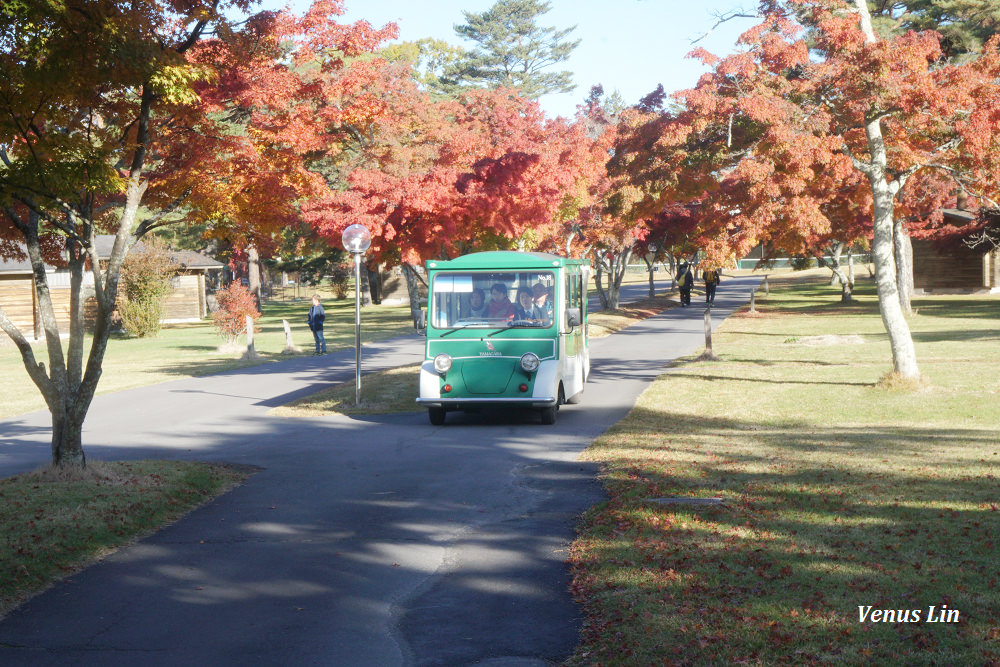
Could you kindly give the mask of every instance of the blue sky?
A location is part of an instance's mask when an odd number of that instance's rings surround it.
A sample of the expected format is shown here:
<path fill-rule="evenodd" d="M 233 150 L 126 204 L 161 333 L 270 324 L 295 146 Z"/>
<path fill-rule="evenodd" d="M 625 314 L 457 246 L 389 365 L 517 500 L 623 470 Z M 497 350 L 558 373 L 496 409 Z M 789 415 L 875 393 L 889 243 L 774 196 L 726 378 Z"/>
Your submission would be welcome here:
<path fill-rule="evenodd" d="M 693 48 L 692 41 L 708 32 L 715 23 L 714 15 L 742 8 L 755 9 L 755 0 L 639 0 L 595 1 L 587 0 L 550 0 L 551 10 L 538 19 L 539 26 L 563 29 L 577 25 L 571 36 L 583 40 L 561 69 L 572 70 L 577 87 L 572 93 L 544 96 L 539 100 L 548 115 L 571 116 L 594 84 L 602 84 L 607 92 L 618 90 L 627 103 L 634 103 L 662 83 L 667 93 L 693 86 L 705 69 L 697 62 L 685 57 Z M 409 41 L 427 37 L 434 37 L 468 48 L 472 45 L 463 41 L 454 33 L 454 25 L 464 22 L 463 10 L 478 13 L 491 7 L 495 0 L 436 0 L 429 2 L 414 0 L 345 0 L 346 12 L 341 21 L 352 22 L 363 19 L 377 26 L 394 21 L 399 27 L 401 40 Z M 735 50 L 735 41 L 739 34 L 754 24 L 749 19 L 736 19 L 717 28 L 698 45 L 718 55 L 725 55 Z M 310 0 L 262 0 L 262 8 L 275 9 L 289 5 L 299 13 L 308 6 Z"/>

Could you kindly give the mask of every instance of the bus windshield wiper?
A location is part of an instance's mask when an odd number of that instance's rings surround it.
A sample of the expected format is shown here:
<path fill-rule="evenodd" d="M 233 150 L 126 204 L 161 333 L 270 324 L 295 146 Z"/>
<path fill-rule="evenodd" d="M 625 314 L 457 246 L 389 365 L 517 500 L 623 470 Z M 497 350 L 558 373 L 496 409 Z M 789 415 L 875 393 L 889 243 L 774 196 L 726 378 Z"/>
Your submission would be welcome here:
<path fill-rule="evenodd" d="M 454 327 L 443 333 L 438 337 L 442 338 L 451 334 L 459 330 L 462 330 L 474 326 L 478 326 L 486 323 L 479 321 L 471 322 L 465 323 L 460 326 Z"/>

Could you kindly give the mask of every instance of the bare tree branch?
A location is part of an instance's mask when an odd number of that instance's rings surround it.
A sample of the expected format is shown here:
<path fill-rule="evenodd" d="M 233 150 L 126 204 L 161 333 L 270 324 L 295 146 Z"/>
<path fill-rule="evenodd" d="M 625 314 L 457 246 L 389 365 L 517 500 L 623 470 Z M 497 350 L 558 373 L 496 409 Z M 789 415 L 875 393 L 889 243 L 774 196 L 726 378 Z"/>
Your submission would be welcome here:
<path fill-rule="evenodd" d="M 751 13 L 746 10 L 741 9 L 737 9 L 726 13 L 721 13 L 717 12 L 713 14 L 715 22 L 709 30 L 696 39 L 691 40 L 691 44 L 696 44 L 710 36 L 714 31 L 718 27 L 729 21 L 740 18 L 757 19 L 761 18 L 761 14 L 758 12 Z"/>

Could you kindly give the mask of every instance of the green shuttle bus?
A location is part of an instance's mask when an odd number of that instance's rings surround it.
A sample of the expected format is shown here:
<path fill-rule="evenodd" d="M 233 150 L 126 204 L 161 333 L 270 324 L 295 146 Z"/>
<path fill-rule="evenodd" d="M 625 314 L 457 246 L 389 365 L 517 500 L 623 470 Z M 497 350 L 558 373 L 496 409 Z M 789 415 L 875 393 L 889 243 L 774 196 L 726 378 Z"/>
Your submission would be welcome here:
<path fill-rule="evenodd" d="M 554 424 L 560 404 L 579 402 L 591 369 L 587 333 L 587 288 L 590 272 L 589 261 L 541 253 L 500 251 L 475 253 L 447 261 L 428 261 L 429 299 L 425 323 L 422 316 L 418 325 L 426 325 L 426 351 L 420 374 L 419 404 L 427 407 L 431 424 L 442 425 L 449 410 L 474 410 L 484 405 L 524 406 L 539 409 L 542 423 Z"/>

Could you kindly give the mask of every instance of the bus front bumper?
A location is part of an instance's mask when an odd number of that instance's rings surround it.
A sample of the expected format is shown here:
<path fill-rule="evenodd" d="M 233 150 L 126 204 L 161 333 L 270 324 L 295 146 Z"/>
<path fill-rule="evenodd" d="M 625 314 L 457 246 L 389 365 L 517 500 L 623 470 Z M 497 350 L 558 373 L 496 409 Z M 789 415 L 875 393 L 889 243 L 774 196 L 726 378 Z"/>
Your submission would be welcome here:
<path fill-rule="evenodd" d="M 498 405 L 519 405 L 529 407 L 547 407 L 556 405 L 557 399 L 553 397 L 515 397 L 511 398 L 417 398 L 416 402 L 422 406 L 431 407 L 440 407 L 456 409 L 463 409 L 467 406 Z"/>

